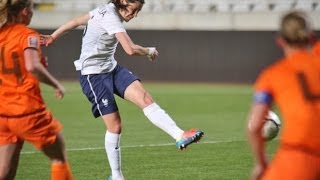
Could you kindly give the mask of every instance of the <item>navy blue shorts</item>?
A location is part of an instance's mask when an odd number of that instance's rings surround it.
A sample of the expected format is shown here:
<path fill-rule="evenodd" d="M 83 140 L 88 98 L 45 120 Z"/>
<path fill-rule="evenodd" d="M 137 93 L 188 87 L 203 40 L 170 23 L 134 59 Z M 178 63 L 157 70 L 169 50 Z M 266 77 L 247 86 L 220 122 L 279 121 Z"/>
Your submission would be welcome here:
<path fill-rule="evenodd" d="M 132 72 L 125 68 L 119 65 L 117 65 L 113 71 L 108 73 L 100 74 L 80 75 L 80 83 L 83 92 L 92 104 L 92 112 L 95 118 L 118 111 L 118 107 L 115 100 L 114 94 L 118 95 L 119 97 L 124 98 L 124 93 L 127 87 L 134 81 L 139 80 L 137 76 L 135 76 Z"/>

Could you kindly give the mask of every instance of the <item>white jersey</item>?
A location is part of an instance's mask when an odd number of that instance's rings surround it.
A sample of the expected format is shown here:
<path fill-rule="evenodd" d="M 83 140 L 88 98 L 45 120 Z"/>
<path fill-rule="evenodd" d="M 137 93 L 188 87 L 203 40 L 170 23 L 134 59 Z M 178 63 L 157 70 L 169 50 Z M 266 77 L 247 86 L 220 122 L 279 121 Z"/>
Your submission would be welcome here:
<path fill-rule="evenodd" d="M 121 18 L 116 10 L 114 3 L 110 3 L 99 7 L 89 12 L 91 18 L 88 22 L 83 34 L 81 54 L 79 60 L 74 61 L 75 66 L 78 71 L 80 70 L 82 75 L 95 74 L 107 73 L 113 70 L 117 64 L 117 62 L 114 57 L 118 41 L 115 36 L 115 33 L 122 32 L 126 32 L 123 24 Z"/>

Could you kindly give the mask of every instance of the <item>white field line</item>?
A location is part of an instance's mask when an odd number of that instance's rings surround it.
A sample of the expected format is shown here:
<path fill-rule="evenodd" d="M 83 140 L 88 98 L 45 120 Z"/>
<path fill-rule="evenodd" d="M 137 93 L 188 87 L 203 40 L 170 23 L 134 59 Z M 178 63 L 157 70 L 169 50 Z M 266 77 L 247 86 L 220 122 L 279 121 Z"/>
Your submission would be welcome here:
<path fill-rule="evenodd" d="M 162 144 L 153 144 L 139 145 L 121 146 L 121 149 L 128 148 L 136 148 L 153 147 L 160 147 L 169 146 L 173 146 L 176 144 L 172 143 L 164 143 Z M 244 142 L 244 140 L 227 140 L 225 141 L 202 141 L 199 143 L 204 144 L 217 144 L 222 143 L 239 142 Z M 106 149 L 103 147 L 93 147 L 91 148 L 81 148 L 67 149 L 68 152 L 77 151 L 90 151 Z M 22 156 L 24 154 L 32 154 L 41 153 L 38 151 L 27 151 L 25 152 L 21 152 Z"/>

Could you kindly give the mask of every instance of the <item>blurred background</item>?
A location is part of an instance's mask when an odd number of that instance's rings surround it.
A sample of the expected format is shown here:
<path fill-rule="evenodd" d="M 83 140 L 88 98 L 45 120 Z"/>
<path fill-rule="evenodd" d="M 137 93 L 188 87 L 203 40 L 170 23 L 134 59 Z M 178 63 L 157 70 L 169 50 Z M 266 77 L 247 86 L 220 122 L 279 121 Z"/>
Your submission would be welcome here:
<path fill-rule="evenodd" d="M 159 52 L 159 57 L 156 61 L 151 63 L 145 57 L 132 57 L 125 55 L 120 45 L 116 57 L 118 63 L 127 67 L 140 77 L 144 81 L 183 82 L 207 82 L 230 83 L 252 83 L 261 69 L 281 57 L 281 51 L 275 43 L 279 21 L 283 14 L 290 10 L 302 10 L 308 13 L 312 19 L 318 37 L 320 28 L 320 0 L 145 0 L 145 4 L 138 17 L 125 24 L 128 32 L 135 43 L 145 46 L 156 46 Z M 35 0 L 36 8 L 31 27 L 43 34 L 50 34 L 62 24 L 75 17 L 83 14 L 108 1 L 104 0 Z M 51 46 L 43 49 L 44 53 L 49 59 L 49 68 L 57 77 L 69 80 L 77 80 L 77 73 L 74 69 L 73 62 L 80 56 L 81 41 L 83 26 L 65 35 Z"/>

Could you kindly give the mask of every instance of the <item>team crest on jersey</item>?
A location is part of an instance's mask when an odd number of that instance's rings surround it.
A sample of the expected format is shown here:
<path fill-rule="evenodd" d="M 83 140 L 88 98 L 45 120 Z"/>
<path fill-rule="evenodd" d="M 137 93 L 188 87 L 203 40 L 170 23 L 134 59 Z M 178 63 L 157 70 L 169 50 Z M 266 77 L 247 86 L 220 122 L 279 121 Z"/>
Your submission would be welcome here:
<path fill-rule="evenodd" d="M 38 39 L 34 36 L 29 36 L 28 39 L 28 47 L 30 47 L 37 48 L 38 46 Z"/>

